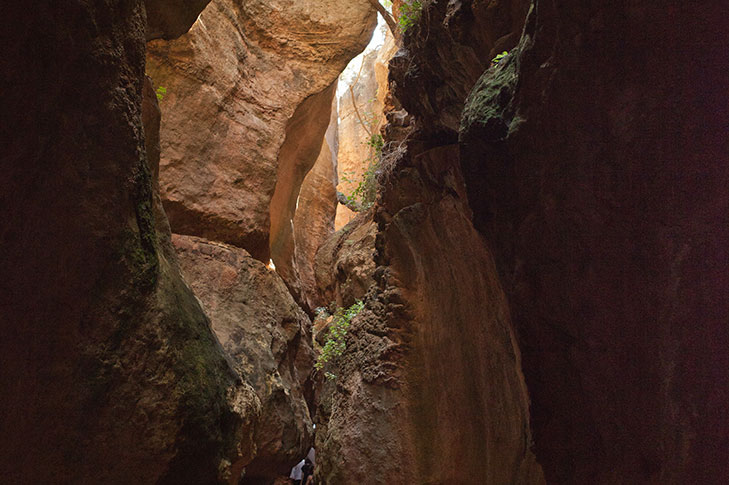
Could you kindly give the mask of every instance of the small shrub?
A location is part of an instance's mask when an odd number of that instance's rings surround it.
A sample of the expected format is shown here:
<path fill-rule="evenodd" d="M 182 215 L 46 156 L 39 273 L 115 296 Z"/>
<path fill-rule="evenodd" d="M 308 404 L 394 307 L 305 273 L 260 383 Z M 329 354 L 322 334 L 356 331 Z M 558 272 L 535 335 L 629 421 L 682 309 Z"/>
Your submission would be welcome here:
<path fill-rule="evenodd" d="M 406 32 L 411 27 L 419 20 L 423 6 L 421 0 L 405 0 L 400 8 L 400 15 L 398 21 L 398 23 L 402 32 Z"/>
<path fill-rule="evenodd" d="M 330 325 L 328 337 L 315 364 L 316 370 L 322 370 L 327 363 L 335 363 L 337 359 L 341 356 L 346 348 L 346 343 L 345 339 L 352 319 L 363 309 L 365 303 L 359 300 L 348 308 L 339 308 L 335 311 L 333 320 Z M 336 374 L 328 371 L 324 374 L 327 379 L 331 380 L 336 378 Z"/>
<path fill-rule="evenodd" d="M 502 59 L 508 55 L 508 51 L 502 51 L 502 52 L 494 57 L 491 62 L 492 62 L 492 65 L 497 65 Z"/>
<path fill-rule="evenodd" d="M 167 90 L 165 87 L 161 86 L 157 88 L 155 93 L 158 100 L 158 101 L 162 101 L 163 97 L 166 95 L 167 91 Z"/>
<path fill-rule="evenodd" d="M 366 143 L 370 150 L 368 165 L 364 172 L 360 181 L 351 194 L 346 196 L 347 200 L 358 210 L 367 210 L 374 204 L 377 194 L 377 179 L 376 175 L 379 167 L 384 141 L 382 135 L 378 133 L 371 135 Z M 344 182 L 353 183 L 354 181 L 343 174 L 342 179 Z"/>

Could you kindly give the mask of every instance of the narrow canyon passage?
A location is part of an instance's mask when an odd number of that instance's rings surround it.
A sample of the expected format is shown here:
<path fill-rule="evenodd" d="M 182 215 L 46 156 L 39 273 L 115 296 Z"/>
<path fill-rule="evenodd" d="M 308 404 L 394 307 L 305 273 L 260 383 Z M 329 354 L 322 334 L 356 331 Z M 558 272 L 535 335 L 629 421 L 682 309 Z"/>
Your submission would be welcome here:
<path fill-rule="evenodd" d="M 8 484 L 443 484 L 723 484 L 729 482 L 729 121 L 729 52 L 726 48 L 725 6 L 717 0 L 585 4 L 576 0 L 194 0 L 72 0 L 8 6 L 0 47 L 0 114 L 0 325 L 0 477 Z"/>

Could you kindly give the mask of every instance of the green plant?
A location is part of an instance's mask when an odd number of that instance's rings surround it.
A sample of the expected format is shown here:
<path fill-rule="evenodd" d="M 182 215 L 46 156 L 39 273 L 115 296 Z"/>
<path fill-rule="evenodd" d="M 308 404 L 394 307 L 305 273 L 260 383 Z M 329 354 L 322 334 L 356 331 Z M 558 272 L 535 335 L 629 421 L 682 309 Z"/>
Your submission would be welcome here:
<path fill-rule="evenodd" d="M 161 86 L 157 88 L 155 93 L 158 100 L 158 101 L 162 101 L 163 97 L 166 95 L 167 91 L 167 90 L 165 87 Z"/>
<path fill-rule="evenodd" d="M 332 322 L 331 321 L 327 339 L 315 364 L 316 370 L 322 370 L 327 363 L 334 363 L 343 353 L 346 348 L 346 337 L 351 321 L 364 307 L 364 303 L 359 299 L 353 305 L 348 308 L 339 308 L 335 311 Z M 336 378 L 336 374 L 327 371 L 324 376 L 330 380 Z"/>
<path fill-rule="evenodd" d="M 421 0 L 405 0 L 400 7 L 400 13 L 398 23 L 403 33 L 411 27 L 419 20 L 423 6 Z"/>
<path fill-rule="evenodd" d="M 377 179 L 376 174 L 379 167 L 384 141 L 381 134 L 377 133 L 370 136 L 366 143 L 369 147 L 370 153 L 367 166 L 355 188 L 351 194 L 345 196 L 348 208 L 357 211 L 362 211 L 371 208 L 375 201 L 377 196 Z M 347 176 L 347 174 L 343 174 L 341 178 L 344 182 L 351 183 L 355 183 L 355 181 Z"/>
<path fill-rule="evenodd" d="M 497 65 L 502 59 L 508 55 L 508 51 L 502 51 L 502 52 L 494 57 L 491 62 L 492 62 L 493 65 Z"/>

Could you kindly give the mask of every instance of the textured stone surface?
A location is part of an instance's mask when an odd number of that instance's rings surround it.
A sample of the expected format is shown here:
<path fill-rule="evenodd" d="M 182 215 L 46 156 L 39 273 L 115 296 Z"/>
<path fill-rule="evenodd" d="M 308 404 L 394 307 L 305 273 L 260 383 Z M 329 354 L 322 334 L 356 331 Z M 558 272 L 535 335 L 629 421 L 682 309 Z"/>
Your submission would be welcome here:
<path fill-rule="evenodd" d="M 703 2 L 701 8 L 676 1 L 659 6 L 636 2 L 585 7 L 581 2 L 565 1 L 558 11 L 542 1 L 529 21 L 520 49 L 501 69 L 485 73 L 469 99 L 462 132 L 462 157 L 476 224 L 494 248 L 522 342 L 524 369 L 530 391 L 536 451 L 549 483 L 585 484 L 632 483 L 723 483 L 729 475 L 729 434 L 724 403 L 729 402 L 729 301 L 726 296 L 729 285 L 729 191 L 727 93 L 728 75 L 721 2 Z"/>
<path fill-rule="evenodd" d="M 142 92 L 144 69 L 144 18 L 141 2 L 67 2 L 62 6 L 16 4 L 5 9 L 0 62 L 4 85 L 1 102 L 0 241 L 4 253 L 0 259 L 0 323 L 3 337 L 0 341 L 0 473 L 6 483 L 212 483 L 231 479 L 249 457 L 250 431 L 257 407 L 255 395 L 238 378 L 226 361 L 193 294 L 182 280 L 166 237 L 154 230 L 165 225 L 157 216 L 142 127 Z M 147 106 L 146 118 L 154 121 L 154 107 Z"/>
<path fill-rule="evenodd" d="M 345 4 L 331 0 L 296 1 L 253 1 L 214 0 L 204 11 L 189 33 L 174 41 L 152 41 L 150 45 L 146 68 L 157 86 L 164 86 L 168 91 L 163 100 L 161 183 L 162 196 L 174 232 L 227 242 L 246 249 L 256 258 L 265 261 L 269 259 L 269 226 L 273 229 L 276 245 L 285 246 L 291 213 L 291 201 L 295 202 L 303 177 L 318 157 L 321 139 L 328 123 L 328 114 L 297 126 L 304 129 L 300 137 L 292 128 L 294 114 L 304 101 L 318 95 L 321 102 L 314 104 L 328 108 L 323 91 L 330 87 L 348 61 L 366 45 L 375 22 L 375 14 L 367 0 L 348 0 Z M 285 139 L 289 142 L 287 173 L 280 172 L 279 154 Z M 281 258 L 283 267 L 287 265 L 292 253 L 288 252 Z M 270 206 L 276 190 L 278 203 L 274 212 Z M 299 112 L 298 120 L 306 119 L 307 112 Z"/>
<path fill-rule="evenodd" d="M 336 381 L 327 381 L 321 393 L 317 429 L 320 483 L 499 483 L 532 484 L 543 483 L 542 473 L 531 452 L 527 392 L 521 372 L 519 352 L 511 326 L 507 302 L 499 284 L 492 258 L 471 224 L 455 145 L 427 151 L 412 161 L 401 159 L 386 182 L 379 211 L 377 287 L 369 292 L 364 310 L 353 320 L 347 339 L 347 349 L 341 360 L 327 370 L 337 374 Z"/>
<path fill-rule="evenodd" d="M 364 297 L 368 290 L 374 283 L 373 275 L 375 270 L 374 251 L 377 227 L 372 218 L 372 210 L 360 214 L 344 228 L 331 235 L 321 246 L 317 252 L 314 266 L 317 289 L 315 306 L 328 306 L 333 302 L 339 307 L 352 305 L 356 300 Z"/>
<path fill-rule="evenodd" d="M 309 377 L 313 369 L 313 352 L 311 344 L 311 323 L 306 315 L 293 300 L 280 276 L 239 248 L 194 237 L 174 234 L 173 241 L 185 279 L 202 302 L 217 337 L 242 379 L 252 385 L 261 401 L 262 409 L 255 430 L 256 455 L 252 463 L 246 467 L 246 480 L 272 479 L 286 472 L 305 455 L 313 440 L 311 421 L 306 400 L 311 388 Z"/>

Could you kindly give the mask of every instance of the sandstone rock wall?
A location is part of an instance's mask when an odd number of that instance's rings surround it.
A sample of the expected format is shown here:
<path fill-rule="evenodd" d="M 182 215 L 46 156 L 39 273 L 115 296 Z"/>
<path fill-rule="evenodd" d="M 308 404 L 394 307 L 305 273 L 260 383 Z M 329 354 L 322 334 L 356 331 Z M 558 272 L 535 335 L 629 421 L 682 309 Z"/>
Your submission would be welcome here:
<path fill-rule="evenodd" d="M 321 392 L 317 418 L 317 448 L 322 459 L 320 477 L 323 483 L 340 483 L 350 477 L 366 482 L 423 483 L 545 483 L 531 446 L 529 398 L 521 368 L 521 358 L 506 299 L 492 255 L 473 226 L 456 143 L 459 117 L 466 95 L 490 61 L 490 51 L 504 43 L 516 44 L 526 11 L 526 2 L 492 3 L 486 18 L 477 18 L 470 3 L 434 2 L 417 27 L 406 35 L 405 49 L 390 63 L 392 80 L 397 95 L 417 119 L 413 127 L 406 111 L 389 112 L 385 156 L 380 179 L 383 184 L 376 208 L 376 287 L 370 289 L 364 310 L 351 323 L 345 355 L 328 370 L 338 374 L 334 383 L 326 381 Z M 323 245 L 317 256 L 317 268 L 336 267 L 330 274 L 322 269 L 322 289 L 337 287 L 337 281 L 350 281 L 363 264 L 346 265 L 331 262 L 334 247 L 346 238 L 345 232 Z M 399 108 L 399 99 L 394 99 L 392 108 Z"/>
<path fill-rule="evenodd" d="M 196 299 L 181 278 L 167 235 L 156 232 L 165 225 L 155 204 L 152 176 L 156 168 L 148 166 L 142 120 L 145 24 L 142 3 L 109 1 L 100 3 L 68 2 L 63 5 L 13 5 L 6 7 L 0 67 L 6 88 L 2 93 L 2 169 L 0 173 L 0 243 L 4 251 L 0 261 L 0 321 L 3 337 L 0 341 L 0 473 L 6 483 L 212 483 L 236 480 L 235 474 L 250 457 L 250 426 L 260 404 L 250 388 L 241 383 L 227 362 Z M 144 114 L 152 131 L 156 110 L 148 105 Z"/>
<path fill-rule="evenodd" d="M 291 132 L 292 117 L 303 101 L 319 95 L 319 106 L 329 107 L 324 91 L 331 86 L 348 61 L 365 46 L 375 23 L 375 12 L 366 0 L 351 0 L 344 4 L 327 0 L 289 2 L 214 0 L 188 34 L 172 42 L 151 42 L 147 69 L 157 85 L 168 89 L 163 100 L 161 190 L 173 231 L 225 242 L 244 248 L 259 260 L 268 261 L 271 248 L 283 248 L 275 258 L 278 268 L 290 269 L 293 256 L 290 228 L 292 209 L 303 178 L 318 156 L 321 138 L 328 123 L 328 115 L 316 118 L 317 128 L 308 123 L 298 123 L 301 133 Z M 297 163 L 280 164 L 279 153 L 285 139 L 289 140 L 289 157 Z M 278 202 L 271 208 L 274 196 Z"/>
<path fill-rule="evenodd" d="M 531 398 L 536 452 L 550 483 L 580 484 L 637 483 L 722 483 L 729 474 L 729 429 L 720 404 L 729 400 L 728 326 L 729 248 L 729 180 L 727 128 L 727 90 L 729 60 L 721 39 L 725 29 L 720 2 L 649 4 L 633 2 L 596 6 L 567 1 L 557 8 L 545 1 L 537 4 L 518 50 L 498 69 L 486 72 L 471 93 L 461 128 L 462 162 L 477 226 L 494 249 L 522 343 L 523 363 Z"/>

